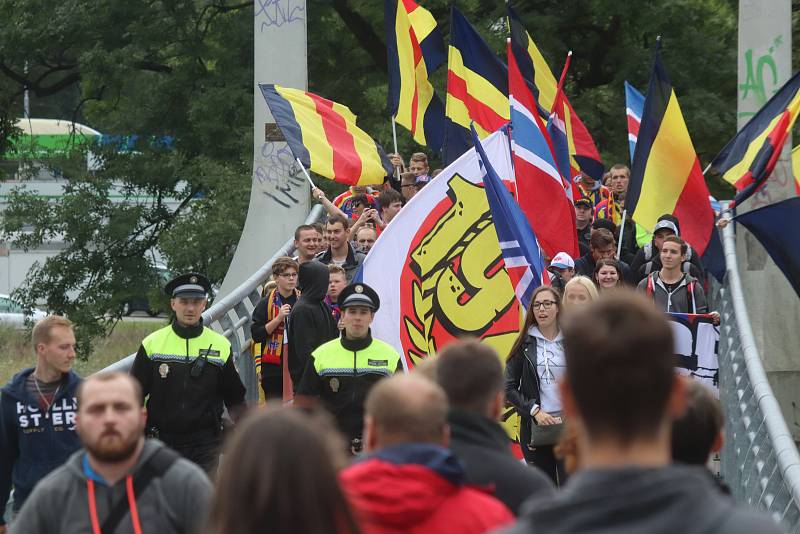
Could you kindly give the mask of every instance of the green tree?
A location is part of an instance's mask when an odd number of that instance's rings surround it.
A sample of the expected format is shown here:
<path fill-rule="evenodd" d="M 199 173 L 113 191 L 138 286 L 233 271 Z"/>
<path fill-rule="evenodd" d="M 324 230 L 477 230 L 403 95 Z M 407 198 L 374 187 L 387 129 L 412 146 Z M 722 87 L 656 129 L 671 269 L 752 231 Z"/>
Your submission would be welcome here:
<path fill-rule="evenodd" d="M 28 305 L 44 300 L 48 309 L 69 315 L 78 325 L 79 339 L 84 345 L 113 326 L 120 313 L 120 304 L 133 296 L 147 294 L 158 303 L 160 282 L 152 265 L 153 250 L 161 251 L 174 269 L 197 269 L 208 273 L 214 282 L 222 279 L 243 225 L 249 196 L 252 135 L 252 3 L 190 1 L 177 2 L 69 0 L 65 2 L 0 0 L 0 105 L 0 118 L 21 116 L 21 99 L 25 86 L 30 90 L 33 116 L 74 119 L 122 139 L 91 149 L 104 162 L 100 171 L 86 171 L 86 154 L 78 149 L 63 158 L 46 162 L 68 178 L 61 199 L 47 200 L 20 189 L 11 196 L 0 227 L 7 239 L 24 248 L 34 248 L 51 239 L 63 239 L 67 248 L 30 271 L 17 295 Z M 0 120 L 0 150 L 9 138 Z"/>
<path fill-rule="evenodd" d="M 139 135 L 134 152 L 120 152 L 113 144 L 100 149 L 106 166 L 98 172 L 87 172 L 79 152 L 57 164 L 70 180 L 62 199 L 47 202 L 22 192 L 14 195 L 0 229 L 23 246 L 33 247 L 56 235 L 67 237 L 68 249 L 32 272 L 20 294 L 29 304 L 46 298 L 49 308 L 77 318 L 87 334 L 97 334 L 111 325 L 106 319 L 127 295 L 158 285 L 146 258 L 154 247 L 163 253 L 174 270 L 196 268 L 221 281 L 242 226 L 250 187 L 253 80 L 253 3 L 234 0 L 149 1 L 71 0 L 55 3 L 45 0 L 0 0 L 0 154 L 7 144 L 13 119 L 21 115 L 22 90 L 29 87 L 34 117 L 73 118 L 111 135 Z M 592 134 L 607 165 L 628 160 L 623 83 L 624 79 L 646 91 L 655 37 L 663 34 L 663 56 L 701 161 L 706 164 L 735 132 L 736 62 L 736 0 L 615 1 L 533 0 L 512 2 L 553 70 L 558 73 L 568 50 L 575 52 L 565 90 Z M 309 90 L 349 106 L 359 117 L 359 124 L 389 151 L 393 149 L 390 118 L 386 110 L 387 81 L 383 2 L 372 0 L 307 0 Z M 458 0 L 457 4 L 502 58 L 505 39 L 503 2 L 483 0 Z M 450 0 L 425 0 L 447 39 Z M 422 150 L 400 126 L 397 138 L 401 154 Z M 445 98 L 446 70 L 444 64 L 432 78 L 440 96 Z M 139 202 L 115 203 L 109 197 L 120 192 Z M 169 151 L 151 141 L 169 136 Z M 343 188 L 329 182 L 324 185 L 330 194 Z"/>

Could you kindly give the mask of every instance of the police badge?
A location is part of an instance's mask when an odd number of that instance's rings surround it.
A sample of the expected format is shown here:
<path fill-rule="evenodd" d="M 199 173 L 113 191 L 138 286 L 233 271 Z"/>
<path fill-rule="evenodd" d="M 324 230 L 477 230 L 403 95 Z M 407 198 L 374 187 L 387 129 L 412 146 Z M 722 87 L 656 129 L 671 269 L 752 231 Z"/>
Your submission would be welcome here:
<path fill-rule="evenodd" d="M 337 393 L 339 389 L 340 383 L 338 379 L 334 377 L 330 380 L 329 384 L 331 389 L 334 393 Z"/>
<path fill-rule="evenodd" d="M 168 364 L 164 363 L 163 363 L 159 365 L 158 371 L 159 373 L 161 378 L 164 379 L 166 378 L 169 372 L 169 368 Z"/>

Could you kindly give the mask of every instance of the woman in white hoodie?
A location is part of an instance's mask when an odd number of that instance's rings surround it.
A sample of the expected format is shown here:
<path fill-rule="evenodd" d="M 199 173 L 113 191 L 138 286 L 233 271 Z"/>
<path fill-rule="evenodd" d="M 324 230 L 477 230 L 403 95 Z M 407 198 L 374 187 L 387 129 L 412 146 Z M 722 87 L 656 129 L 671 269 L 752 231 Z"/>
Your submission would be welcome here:
<path fill-rule="evenodd" d="M 558 322 L 561 303 L 560 293 L 548 286 L 541 286 L 534 291 L 523 328 L 513 348 L 506 364 L 506 377 L 505 388 L 507 400 L 515 407 L 521 418 L 520 443 L 526 461 L 542 469 L 557 484 L 564 482 L 565 476 L 562 465 L 554 456 L 553 447 L 563 426 L 561 418 L 561 400 L 558 390 L 558 382 L 565 371 L 565 361 L 562 337 Z"/>

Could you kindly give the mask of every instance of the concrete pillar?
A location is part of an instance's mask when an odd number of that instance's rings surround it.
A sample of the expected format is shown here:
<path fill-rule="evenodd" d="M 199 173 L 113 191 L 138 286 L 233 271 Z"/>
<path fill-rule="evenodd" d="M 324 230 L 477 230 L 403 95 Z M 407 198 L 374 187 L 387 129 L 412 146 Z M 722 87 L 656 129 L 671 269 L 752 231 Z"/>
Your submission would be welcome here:
<path fill-rule="evenodd" d="M 783 274 L 769 257 L 760 244 L 744 227 L 737 226 L 737 252 L 739 256 L 739 271 L 754 333 L 770 383 L 781 405 L 786 422 L 796 441 L 800 439 L 800 330 L 800 301 Z M 787 0 L 739 0 L 737 124 L 740 129 L 791 76 L 791 2 Z M 792 143 L 788 141 L 778 163 L 764 190 L 744 203 L 739 212 L 755 209 L 795 195 L 790 153 Z M 784 231 L 797 231 L 787 226 Z"/>
<path fill-rule="evenodd" d="M 273 119 L 258 87 L 258 83 L 274 83 L 289 87 L 306 89 L 308 85 L 307 76 L 307 16 L 305 0 L 254 0 L 254 79 L 253 83 L 254 119 L 253 175 L 248 214 L 237 249 L 219 293 L 220 297 L 228 294 L 265 263 L 305 219 L 309 210 L 309 187 L 296 165 L 292 155 Z"/>

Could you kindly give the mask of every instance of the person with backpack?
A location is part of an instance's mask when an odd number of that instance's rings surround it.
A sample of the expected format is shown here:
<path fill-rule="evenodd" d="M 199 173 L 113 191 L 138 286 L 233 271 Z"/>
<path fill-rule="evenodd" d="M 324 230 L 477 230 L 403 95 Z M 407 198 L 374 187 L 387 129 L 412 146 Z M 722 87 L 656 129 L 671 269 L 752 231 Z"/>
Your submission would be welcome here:
<path fill-rule="evenodd" d="M 84 447 L 39 483 L 26 501 L 11 529 L 12 533 L 37 534 L 65 534 L 78 533 L 105 534 L 135 532 L 167 534 L 195 532 L 207 510 L 212 492 L 211 483 L 201 468 L 158 441 L 144 436 L 147 414 L 142 401 L 142 390 L 137 380 L 122 372 L 108 372 L 92 375 L 81 384 L 77 392 L 78 410 L 75 427 Z"/>
<path fill-rule="evenodd" d="M 661 245 L 666 237 L 672 235 L 680 237 L 680 229 L 678 219 L 672 215 L 666 213 L 659 218 L 654 228 L 652 240 L 641 247 L 636 253 L 630 265 L 631 271 L 636 284 L 654 272 L 660 270 L 661 266 L 660 255 Z M 687 253 L 681 264 L 681 270 L 699 280 L 703 279 L 703 268 L 700 258 L 694 249 L 687 242 Z"/>
<path fill-rule="evenodd" d="M 663 311 L 673 313 L 682 313 L 703 314 L 708 313 L 708 308 L 705 293 L 701 284 L 697 279 L 683 272 L 682 265 L 687 253 L 688 246 L 680 237 L 673 235 L 665 238 L 661 246 L 660 258 L 662 266 L 660 270 L 651 274 L 639 283 L 638 289 L 645 292 Z M 719 324 L 719 312 L 711 312 L 715 317 L 715 323 Z"/>

